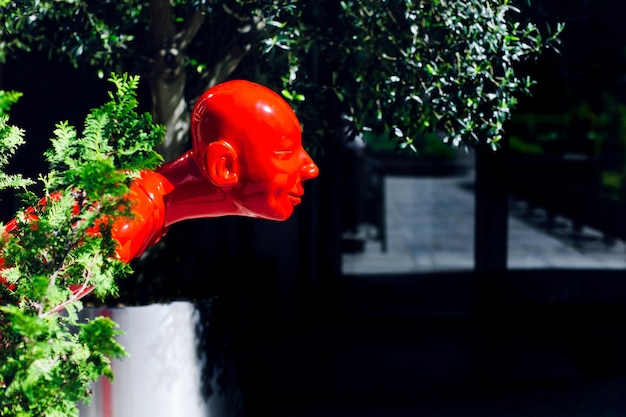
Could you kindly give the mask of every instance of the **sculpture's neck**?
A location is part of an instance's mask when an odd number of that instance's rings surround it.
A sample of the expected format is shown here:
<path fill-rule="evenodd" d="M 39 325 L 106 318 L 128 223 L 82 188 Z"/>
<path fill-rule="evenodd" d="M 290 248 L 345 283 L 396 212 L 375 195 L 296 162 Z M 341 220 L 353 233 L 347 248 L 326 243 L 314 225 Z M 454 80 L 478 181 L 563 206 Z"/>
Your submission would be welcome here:
<path fill-rule="evenodd" d="M 193 157 L 193 151 L 189 151 L 179 158 L 160 167 L 157 172 L 165 177 L 171 184 L 173 190 L 164 196 L 165 208 L 165 227 L 183 220 L 198 218 L 217 217 L 227 215 L 237 214 L 238 210 L 233 204 L 228 196 L 223 190 L 204 178 Z"/>

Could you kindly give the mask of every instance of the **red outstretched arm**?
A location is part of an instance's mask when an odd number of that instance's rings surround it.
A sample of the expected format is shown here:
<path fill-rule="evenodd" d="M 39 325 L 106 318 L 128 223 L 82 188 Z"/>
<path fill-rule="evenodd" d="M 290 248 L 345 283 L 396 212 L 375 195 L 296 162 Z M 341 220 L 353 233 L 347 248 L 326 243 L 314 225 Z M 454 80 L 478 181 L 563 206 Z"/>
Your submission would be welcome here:
<path fill-rule="evenodd" d="M 121 261 L 128 263 L 162 238 L 173 223 L 188 219 L 228 216 L 244 216 L 279 221 L 287 220 L 301 200 L 304 190 L 302 183 L 319 175 L 318 168 L 302 145 L 300 123 L 290 106 L 276 92 L 254 83 L 241 80 L 232 80 L 218 85 L 206 91 L 195 104 L 191 119 L 192 150 L 153 171 L 144 171 L 131 185 L 128 197 L 132 205 L 133 218 L 115 218 L 112 234 L 118 245 L 116 253 Z M 92 292 L 94 287 L 84 285 L 71 288 L 76 300 Z M 7 224 L 4 231 L 10 233 L 17 226 L 14 221 Z M 6 283 L 0 272 L 0 283 Z"/>

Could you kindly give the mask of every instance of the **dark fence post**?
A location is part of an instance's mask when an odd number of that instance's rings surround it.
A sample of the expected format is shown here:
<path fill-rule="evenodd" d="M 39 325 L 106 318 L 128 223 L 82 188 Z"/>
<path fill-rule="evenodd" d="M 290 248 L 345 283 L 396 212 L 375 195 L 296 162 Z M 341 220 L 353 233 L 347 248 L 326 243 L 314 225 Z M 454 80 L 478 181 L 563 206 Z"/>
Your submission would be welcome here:
<path fill-rule="evenodd" d="M 320 170 L 319 177 L 305 184 L 307 205 L 300 218 L 300 227 L 301 275 L 299 281 L 299 297 L 300 313 L 306 321 L 316 322 L 335 319 L 341 310 L 342 297 L 341 246 L 341 212 L 343 192 L 342 188 L 341 151 L 343 147 L 342 126 L 340 115 L 340 104 L 333 90 L 321 88 L 310 92 L 311 99 L 310 103 L 316 103 L 316 107 L 309 112 L 315 116 L 309 120 L 304 120 L 304 135 L 308 134 L 307 128 L 321 123 L 327 130 L 312 156 Z M 304 11 L 303 18 L 322 27 L 332 26 L 336 15 L 334 11 L 338 6 L 338 2 L 326 1 L 313 2 Z M 332 76 L 330 67 L 319 47 L 315 44 L 308 55 L 308 64 L 311 68 L 312 80 L 315 85 L 329 85 Z"/>
<path fill-rule="evenodd" d="M 492 317 L 504 300 L 506 280 L 508 231 L 508 205 L 507 168 L 506 147 L 495 152 L 486 145 L 475 149 L 476 163 L 475 198 L 475 246 L 474 250 L 475 274 L 475 306 L 477 315 L 482 318 Z"/>

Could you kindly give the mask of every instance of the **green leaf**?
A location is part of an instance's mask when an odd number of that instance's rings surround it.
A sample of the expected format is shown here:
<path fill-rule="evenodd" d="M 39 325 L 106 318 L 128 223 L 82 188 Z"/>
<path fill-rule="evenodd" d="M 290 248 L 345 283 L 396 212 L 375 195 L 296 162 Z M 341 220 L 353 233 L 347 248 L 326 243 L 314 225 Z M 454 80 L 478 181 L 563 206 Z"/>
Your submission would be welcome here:
<path fill-rule="evenodd" d="M 91 111 L 86 117 L 82 133 L 66 122 L 56 124 L 51 146 L 45 154 L 50 166 L 50 172 L 39 176 L 45 193 L 42 199 L 30 191 L 24 192 L 24 207 L 15 214 L 15 228 L 0 240 L 0 257 L 3 261 L 2 278 L 16 288 L 10 289 L 0 283 L 0 408 L 4 415 L 27 416 L 77 416 L 76 402 L 89 400 L 89 386 L 101 376 L 113 377 L 110 360 L 125 356 L 126 352 L 115 339 L 120 333 L 113 320 L 101 318 L 85 323 L 78 323 L 78 312 L 82 307 L 69 289 L 69 285 L 96 286 L 96 295 L 102 297 L 115 294 L 117 290 L 116 280 L 132 272 L 132 268 L 115 257 L 116 244 L 111 235 L 112 219 L 129 214 L 126 198 L 128 186 L 138 171 L 155 167 L 161 160 L 153 147 L 162 139 L 164 127 L 153 124 L 150 115 L 137 113 L 136 90 L 139 84 L 136 77 L 112 75 L 111 79 L 116 89 L 109 102 Z M 0 133 L 0 164 L 8 164 L 9 158 L 23 142 L 23 132 L 6 126 L 7 117 L 2 115 Z M 55 314 L 59 308 L 65 309 L 65 314 Z"/>

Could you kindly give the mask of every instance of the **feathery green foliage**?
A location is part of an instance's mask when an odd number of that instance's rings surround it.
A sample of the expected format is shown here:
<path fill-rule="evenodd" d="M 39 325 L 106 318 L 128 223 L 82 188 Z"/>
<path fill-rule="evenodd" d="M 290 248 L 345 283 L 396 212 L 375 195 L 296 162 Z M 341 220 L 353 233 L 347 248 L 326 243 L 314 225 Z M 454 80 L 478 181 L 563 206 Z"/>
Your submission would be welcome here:
<path fill-rule="evenodd" d="M 5 150 L 0 161 L 0 178 L 14 179 L 0 185 L 25 188 L 24 208 L 17 212 L 13 221 L 7 225 L 0 241 L 0 259 L 3 264 L 0 273 L 0 415 L 27 417 L 78 416 L 77 401 L 90 401 L 89 385 L 102 376 L 113 377 L 110 365 L 111 358 L 122 358 L 126 353 L 114 338 L 120 333 L 112 319 L 102 317 L 79 323 L 77 312 L 83 307 L 71 288 L 94 288 L 99 297 L 116 294 L 116 280 L 130 273 L 132 269 L 115 257 L 116 244 L 111 235 L 112 218 L 131 215 L 125 196 L 128 192 L 130 183 L 140 170 L 155 168 L 162 160 L 153 149 L 163 137 L 164 127 L 153 124 L 150 114 L 136 114 L 138 77 L 112 75 L 111 80 L 116 88 L 109 101 L 87 114 L 81 135 L 65 121 L 57 124 L 50 148 L 45 154 L 50 166 L 49 172 L 39 178 L 43 185 L 45 195 L 40 199 L 27 189 L 33 181 L 5 174 L 3 170 L 10 156 L 23 141 L 23 132 L 8 124 L 8 115 L 0 115 L 0 150 Z M 4 93 L 0 95 L 0 108 L 8 110 L 7 102 L 15 101 L 18 96 Z"/>
<path fill-rule="evenodd" d="M 9 162 L 11 157 L 14 156 L 19 147 L 24 144 L 24 132 L 16 126 L 9 125 L 8 120 L 9 118 L 8 113 L 12 105 L 19 100 L 21 93 L 13 91 L 0 91 L 0 138 L 3 138 L 0 142 L 0 189 L 5 188 L 26 188 L 34 182 L 24 177 L 20 174 L 8 174 L 3 171 Z"/>

